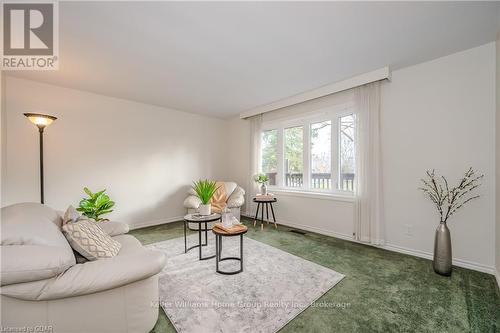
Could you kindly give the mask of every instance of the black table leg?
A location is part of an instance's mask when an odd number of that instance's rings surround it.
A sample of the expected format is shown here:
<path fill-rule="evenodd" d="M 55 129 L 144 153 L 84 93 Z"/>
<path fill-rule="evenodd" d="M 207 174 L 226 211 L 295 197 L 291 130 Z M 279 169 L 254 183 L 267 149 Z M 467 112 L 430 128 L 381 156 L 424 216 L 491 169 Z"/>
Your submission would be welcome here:
<path fill-rule="evenodd" d="M 271 209 L 272 214 L 275 227 L 277 230 L 277 226 L 274 212 L 272 202 L 270 203 Z"/>
<path fill-rule="evenodd" d="M 185 249 L 185 253 L 187 253 L 187 240 L 186 225 L 187 223 L 184 219 L 184 237 Z"/>
<path fill-rule="evenodd" d="M 202 256 L 202 225 L 200 224 L 198 224 L 198 230 L 199 240 L 198 245 L 199 243 L 199 260 L 201 260 Z"/>
<path fill-rule="evenodd" d="M 219 271 L 219 261 L 220 257 L 219 244 L 219 235 L 215 235 L 216 241 L 216 272 Z"/>
<path fill-rule="evenodd" d="M 198 252 L 199 260 L 205 260 L 215 258 L 216 254 L 210 255 L 212 256 L 203 257 L 203 253 L 202 246 L 208 246 L 208 222 L 215 222 L 222 219 L 219 216 L 216 220 L 200 221 L 193 222 L 198 224 L 198 244 L 188 247 L 187 246 L 187 233 L 188 223 L 192 222 L 188 219 L 184 221 L 184 243 L 185 253 L 189 252 L 191 249 L 198 248 Z M 204 240 L 204 244 L 202 241 L 203 237 L 202 235 L 203 231 L 205 233 Z"/>
<path fill-rule="evenodd" d="M 206 221 L 204 227 L 205 225 L 205 244 L 203 245 L 207 245 L 208 244 L 207 239 L 207 223 Z M 201 225 L 200 226 L 201 228 Z"/>
<path fill-rule="evenodd" d="M 254 220 L 254 227 L 256 226 L 256 222 L 257 222 L 258 215 L 260 204 L 260 202 L 257 202 L 257 208 Z"/>
<path fill-rule="evenodd" d="M 264 225 L 264 206 L 262 206 L 261 209 L 261 229 L 263 229 Z"/>
<path fill-rule="evenodd" d="M 202 257 L 202 246 L 207 246 L 208 244 L 208 240 L 207 235 L 208 231 L 207 222 L 204 222 L 205 241 L 205 245 L 201 243 L 202 237 L 202 228 L 201 230 L 202 225 L 200 222 L 199 227 L 199 260 L 207 260 L 216 257 L 216 254 L 206 257 Z"/>
<path fill-rule="evenodd" d="M 269 204 L 270 203 L 266 202 L 266 219 L 268 225 L 269 223 Z"/>
<path fill-rule="evenodd" d="M 223 257 L 222 254 L 222 241 L 224 237 L 222 235 L 216 234 L 216 272 L 222 274 L 226 275 L 230 275 L 237 274 L 243 271 L 243 234 L 240 234 L 240 257 Z M 235 271 L 225 271 L 219 270 L 219 264 L 221 261 L 225 261 L 226 260 L 236 260 L 240 261 L 240 269 Z"/>
<path fill-rule="evenodd" d="M 240 237 L 240 272 L 244 271 L 243 270 L 243 234 L 241 234 Z"/>

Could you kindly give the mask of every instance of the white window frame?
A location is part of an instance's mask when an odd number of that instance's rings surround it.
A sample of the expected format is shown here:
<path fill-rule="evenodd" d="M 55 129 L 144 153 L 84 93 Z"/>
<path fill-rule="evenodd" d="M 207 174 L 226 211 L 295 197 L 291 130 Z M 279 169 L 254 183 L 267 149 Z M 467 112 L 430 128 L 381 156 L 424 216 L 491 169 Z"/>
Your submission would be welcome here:
<path fill-rule="evenodd" d="M 298 115 L 271 121 L 264 121 L 262 127 L 262 131 L 273 130 L 277 130 L 277 166 L 276 185 L 269 185 L 268 188 L 272 191 L 278 192 L 303 193 L 308 195 L 329 196 L 339 196 L 349 198 L 353 196 L 353 192 L 339 189 L 340 173 L 340 135 L 339 126 L 341 117 L 355 113 L 353 103 L 347 103 L 322 109 L 303 115 Z M 322 121 L 331 121 L 331 163 L 332 185 L 332 189 L 315 189 L 311 188 L 311 142 L 310 137 L 311 129 L 311 125 Z M 303 126 L 303 187 L 289 187 L 285 186 L 284 172 L 285 168 L 284 163 L 284 129 L 299 126 Z"/>

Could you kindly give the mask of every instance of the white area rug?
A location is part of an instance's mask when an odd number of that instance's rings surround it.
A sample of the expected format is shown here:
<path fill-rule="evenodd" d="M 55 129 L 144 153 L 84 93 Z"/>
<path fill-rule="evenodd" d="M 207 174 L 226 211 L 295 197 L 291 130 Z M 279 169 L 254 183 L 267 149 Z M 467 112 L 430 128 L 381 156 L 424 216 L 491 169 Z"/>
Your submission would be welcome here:
<path fill-rule="evenodd" d="M 167 256 L 167 264 L 160 276 L 160 304 L 179 333 L 217 332 L 276 332 L 340 281 L 345 276 L 337 272 L 249 238 L 244 237 L 244 272 L 234 275 L 223 275 L 215 272 L 215 258 L 203 261 L 198 261 L 198 248 L 193 249 L 186 254 L 184 252 L 184 239 L 182 237 L 149 245 L 150 248 L 164 252 Z M 239 256 L 239 237 L 226 237 L 223 241 L 223 257 Z M 207 256 L 215 253 L 215 237 L 210 232 L 207 246 L 203 247 L 203 255 Z M 219 267 L 224 270 L 231 270 L 239 268 L 239 262 L 223 261 Z M 188 239 L 188 247 L 197 243 L 197 235 L 190 235 Z"/>

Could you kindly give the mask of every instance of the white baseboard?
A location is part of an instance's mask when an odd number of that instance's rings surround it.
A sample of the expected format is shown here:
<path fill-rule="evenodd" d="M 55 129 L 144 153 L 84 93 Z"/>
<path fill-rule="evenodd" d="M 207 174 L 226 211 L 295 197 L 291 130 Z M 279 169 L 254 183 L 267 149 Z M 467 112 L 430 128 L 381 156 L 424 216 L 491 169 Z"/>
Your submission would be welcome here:
<path fill-rule="evenodd" d="M 372 246 L 391 251 L 405 254 L 431 260 L 433 259 L 433 254 L 429 252 L 402 247 L 397 245 L 390 244 L 380 245 L 382 246 L 368 244 L 355 240 L 352 235 L 348 234 L 340 233 L 312 226 L 304 225 L 277 219 L 278 224 L 313 232 L 353 242 Z M 465 260 L 454 258 L 452 261 L 453 265 L 460 267 L 495 275 L 500 288 L 500 280 L 499 275 L 495 268 L 495 267 L 476 263 Z M 255 217 L 247 214 L 242 214 L 242 215 L 252 219 Z"/>
<path fill-rule="evenodd" d="M 299 229 L 313 232 L 324 235 L 342 239 L 350 241 L 357 242 L 358 241 L 354 240 L 352 235 L 341 233 L 335 232 L 321 228 L 316 227 L 312 226 L 299 224 L 288 221 L 283 220 L 278 218 L 277 223 L 278 224 Z M 251 216 L 245 213 L 241 215 L 254 220 L 254 216 Z"/>
<path fill-rule="evenodd" d="M 495 275 L 495 267 L 476 263 L 470 261 L 456 258 L 452 258 L 452 264 L 456 266 Z M 424 251 L 411 249 L 391 244 L 387 244 L 378 247 L 388 250 L 401 253 L 415 256 L 431 260 L 433 260 L 433 253 L 428 252 Z"/>
<path fill-rule="evenodd" d="M 175 217 L 167 218 L 150 221 L 136 223 L 133 225 L 129 225 L 131 231 L 132 230 L 159 225 L 169 223 L 180 221 L 182 221 L 184 216 L 177 216 Z"/>
<path fill-rule="evenodd" d="M 500 267 L 496 269 L 496 275 L 495 273 L 496 281 L 499 289 L 500 291 L 500 270 L 499 272 Z"/>

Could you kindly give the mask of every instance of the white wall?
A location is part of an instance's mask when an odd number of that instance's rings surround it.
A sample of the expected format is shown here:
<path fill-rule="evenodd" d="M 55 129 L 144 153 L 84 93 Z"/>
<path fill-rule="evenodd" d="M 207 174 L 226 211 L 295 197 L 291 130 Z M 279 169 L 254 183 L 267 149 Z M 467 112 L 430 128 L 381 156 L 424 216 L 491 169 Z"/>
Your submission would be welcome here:
<path fill-rule="evenodd" d="M 382 87 L 382 134 L 385 213 L 387 248 L 430 258 L 432 254 L 434 231 L 439 221 L 432 205 L 417 189 L 426 169 L 434 168 L 454 182 L 471 166 L 485 174 L 484 184 L 480 190 L 481 198 L 458 213 L 450 222 L 455 264 L 493 273 L 495 244 L 494 228 L 495 212 L 495 145 L 495 43 L 482 46 L 414 66 L 394 71 L 391 82 L 385 82 Z M 276 206 L 278 219 L 283 223 L 343 238 L 351 238 L 353 227 L 353 206 L 351 202 L 297 197 L 278 193 L 279 202 Z M 233 119 L 232 122 L 235 150 L 240 152 L 233 157 L 240 167 L 234 177 L 242 181 L 248 178 L 248 130 L 245 120 Z"/>
<path fill-rule="evenodd" d="M 470 166 L 485 175 L 480 192 L 481 198 L 471 203 L 450 220 L 454 258 L 489 268 L 494 267 L 495 171 L 495 127 L 495 43 L 485 45 L 394 72 L 392 82 L 384 84 L 382 95 L 382 132 L 384 192 L 387 239 L 390 244 L 401 247 L 431 253 L 433 248 L 433 232 L 439 221 L 432 204 L 417 189 L 418 179 L 424 175 L 425 170 L 434 168 L 454 183 Z M 408 225 L 411 229 L 411 237 L 405 234 Z"/>
<path fill-rule="evenodd" d="M 109 217 L 127 222 L 132 226 L 177 219 L 184 214 L 183 202 L 187 188 L 193 180 L 204 177 L 221 179 L 224 175 L 222 156 L 224 121 L 163 108 L 15 78 L 7 77 L 6 82 L 4 125 L 2 129 L 6 142 L 2 141 L 4 173 L 2 179 L 2 206 L 23 201 L 39 201 L 38 134 L 36 127 L 23 116 L 23 112 L 40 112 L 54 115 L 59 118 L 45 131 L 45 192 L 46 204 L 58 209 L 64 209 L 70 204 L 77 205 L 83 194 L 82 189 L 85 185 L 94 190 L 106 188 L 116 203 L 116 209 Z"/>

